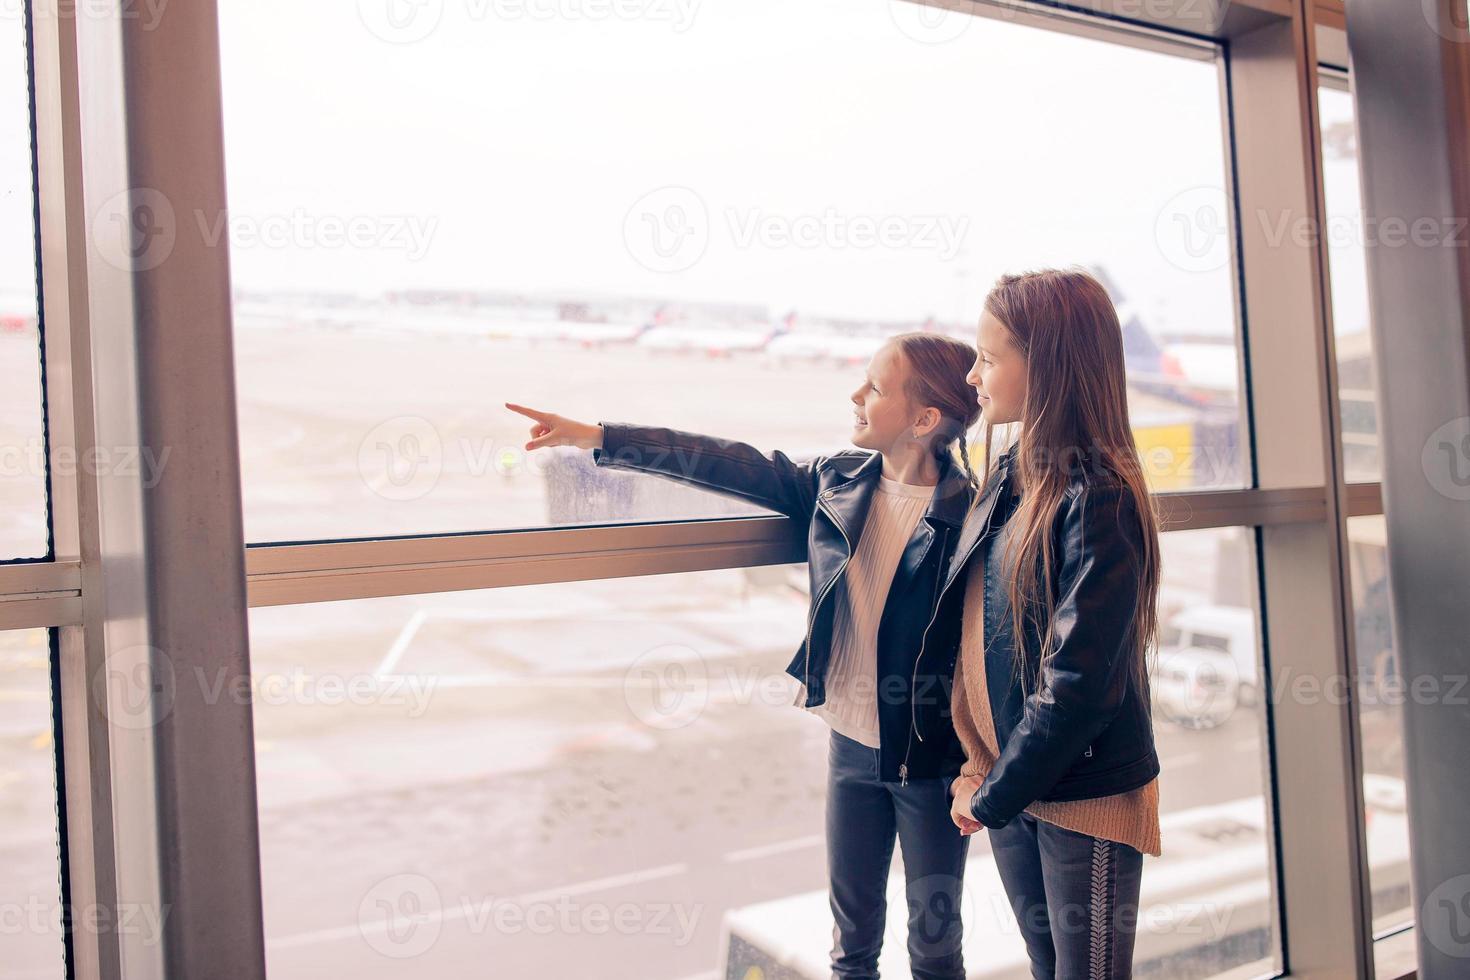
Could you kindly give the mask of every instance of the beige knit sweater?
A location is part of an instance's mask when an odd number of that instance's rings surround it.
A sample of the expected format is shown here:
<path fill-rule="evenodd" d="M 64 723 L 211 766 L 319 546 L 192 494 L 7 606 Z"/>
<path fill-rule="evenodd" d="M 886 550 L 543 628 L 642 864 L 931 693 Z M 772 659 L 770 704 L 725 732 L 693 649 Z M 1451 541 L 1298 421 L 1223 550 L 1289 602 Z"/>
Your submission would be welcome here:
<path fill-rule="evenodd" d="M 999 754 L 987 690 L 983 641 L 983 574 L 977 567 L 968 577 L 963 605 L 961 650 L 956 665 L 952 702 L 954 726 L 967 758 L 960 774 L 986 778 Z M 1070 830 L 1129 845 L 1146 854 L 1161 856 L 1158 784 L 1157 777 L 1141 787 L 1124 793 L 1095 798 L 1060 802 L 1035 801 L 1024 809 L 1035 818 Z"/>

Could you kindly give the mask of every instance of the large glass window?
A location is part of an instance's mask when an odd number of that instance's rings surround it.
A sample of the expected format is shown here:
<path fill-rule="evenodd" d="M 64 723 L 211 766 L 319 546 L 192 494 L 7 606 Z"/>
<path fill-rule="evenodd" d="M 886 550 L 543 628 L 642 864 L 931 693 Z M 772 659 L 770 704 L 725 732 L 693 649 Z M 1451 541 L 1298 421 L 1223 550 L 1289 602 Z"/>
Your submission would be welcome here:
<path fill-rule="evenodd" d="M 39 337 L 38 333 L 33 178 L 30 137 L 28 59 L 21 4 L 5 4 L 0 10 L 0 377 L 5 381 L 0 386 L 0 559 L 44 556 L 47 551 L 47 526 Z"/>
<path fill-rule="evenodd" d="M 1381 479 L 1382 468 L 1377 420 L 1372 339 L 1370 330 L 1365 246 L 1385 235 L 1407 236 L 1409 228 L 1396 231 L 1389 221 L 1369 229 L 1363 215 L 1353 103 L 1344 76 L 1324 73 L 1318 91 L 1323 149 L 1323 177 L 1326 206 L 1331 300 L 1338 366 L 1342 440 L 1346 479 L 1350 482 L 1372 482 Z"/>
<path fill-rule="evenodd" d="M 53 741 L 51 679 L 48 630 L 0 631 L 0 787 L 0 910 L 0 976 L 41 980 L 62 980 L 66 975 L 62 941 L 55 746 Z M 77 910 L 77 928 L 113 929 L 119 925 L 118 920 L 95 910 Z M 131 923 L 142 928 L 144 917 L 138 916 Z"/>
<path fill-rule="evenodd" d="M 1454 686 L 1465 678 L 1406 679 L 1400 670 L 1392 630 L 1392 613 L 1385 519 L 1382 514 L 1348 518 L 1348 530 L 1357 663 L 1363 767 L 1363 785 L 1374 933 L 1381 934 L 1413 923 L 1408 862 L 1409 835 L 1407 826 L 1403 731 L 1403 710 L 1408 699 L 1437 699 L 1454 694 Z"/>
<path fill-rule="evenodd" d="M 1411 924 L 1402 726 L 1404 700 L 1426 693 L 1424 683 L 1417 688 L 1401 675 L 1393 642 L 1385 518 L 1380 514 L 1347 519 L 1358 674 L 1365 810 L 1374 932 L 1380 935 Z M 1370 243 L 1392 248 L 1396 231 L 1389 221 L 1369 228 L 1363 216 L 1353 102 L 1345 75 L 1324 71 L 1318 91 L 1322 131 L 1332 304 L 1339 370 L 1344 462 L 1348 481 L 1381 480 L 1382 469 L 1366 279 L 1366 248 Z"/>
<path fill-rule="evenodd" d="M 1105 276 L 1123 312 L 1135 423 L 1156 490 L 1243 485 L 1236 308 L 1230 266 L 1219 67 L 1211 49 L 1180 55 L 909 5 L 731 0 L 604 5 L 383 3 L 309 6 L 278 0 L 225 0 L 221 12 L 230 223 L 206 223 L 231 243 L 247 536 L 252 542 L 730 514 L 724 500 L 649 490 L 629 512 L 589 513 L 567 503 L 605 488 L 583 454 L 522 454 L 529 423 L 502 406 L 508 400 L 579 418 L 688 427 L 793 452 L 839 449 L 849 439 L 849 393 L 879 340 L 905 328 L 947 331 L 972 342 L 983 296 L 998 274 L 1046 264 L 1086 264 Z"/>
<path fill-rule="evenodd" d="M 827 728 L 792 704 L 796 683 L 783 672 L 803 636 L 807 603 L 802 566 L 770 567 L 252 609 L 251 628 L 266 923 L 270 974 L 282 980 L 334 974 L 370 977 L 584 976 L 646 978 L 747 974 L 781 960 L 803 977 L 826 977 L 831 928 L 823 840 Z M 1249 530 L 1230 529 L 1165 534 L 1161 615 L 1170 628 L 1153 689 L 1163 783 L 1163 856 L 1146 858 L 1137 964 L 1169 977 L 1207 977 L 1270 959 L 1277 947 L 1268 852 L 1257 631 Z M 971 976 L 1010 976 L 1025 955 L 982 835 L 974 840 L 966 876 L 967 965 Z M 905 948 L 901 896 L 892 902 L 884 972 L 896 973 Z"/>

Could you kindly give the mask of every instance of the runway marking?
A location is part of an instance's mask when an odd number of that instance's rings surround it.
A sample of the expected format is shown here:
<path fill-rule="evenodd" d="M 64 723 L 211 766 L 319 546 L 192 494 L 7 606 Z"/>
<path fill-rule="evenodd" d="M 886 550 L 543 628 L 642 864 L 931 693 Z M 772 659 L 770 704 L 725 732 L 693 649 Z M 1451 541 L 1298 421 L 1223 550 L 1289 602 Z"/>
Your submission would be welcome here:
<path fill-rule="evenodd" d="M 394 669 L 428 616 L 428 611 L 418 608 L 404 625 L 375 672 L 376 676 L 381 678 L 389 674 Z"/>
<path fill-rule="evenodd" d="M 483 901 L 490 900 L 501 904 L 524 905 L 570 895 L 583 894 L 685 874 L 689 870 L 686 863 L 675 863 L 623 874 L 608 876 L 563 886 L 557 886 L 502 899 L 487 895 L 484 899 L 468 902 L 462 898 L 452 907 L 415 916 L 415 923 L 452 921 L 468 917 Z M 368 923 L 310 931 L 266 940 L 267 947 L 273 949 L 298 947 L 353 938 L 360 938 L 370 933 L 383 932 L 401 923 L 385 918 Z"/>
<path fill-rule="evenodd" d="M 408 652 L 417 635 L 430 618 L 455 622 L 526 622 L 553 621 L 566 617 L 565 607 L 542 606 L 511 609 L 480 609 L 449 606 L 425 606 L 415 610 L 402 627 L 374 672 L 377 679 L 396 676 L 395 671 Z M 749 623 L 750 610 L 681 609 L 661 612 L 664 622 L 680 626 L 739 626 Z M 643 624 L 649 619 L 649 611 L 596 607 L 589 612 L 601 621 Z M 491 675 L 457 675 L 437 678 L 437 685 L 464 687 L 509 685 L 512 681 Z M 590 684 L 586 686 L 616 686 Z"/>
<path fill-rule="evenodd" d="M 775 843 L 727 852 L 721 859 L 730 863 L 757 859 L 773 855 L 820 845 L 824 842 L 824 835 L 817 834 Z"/>

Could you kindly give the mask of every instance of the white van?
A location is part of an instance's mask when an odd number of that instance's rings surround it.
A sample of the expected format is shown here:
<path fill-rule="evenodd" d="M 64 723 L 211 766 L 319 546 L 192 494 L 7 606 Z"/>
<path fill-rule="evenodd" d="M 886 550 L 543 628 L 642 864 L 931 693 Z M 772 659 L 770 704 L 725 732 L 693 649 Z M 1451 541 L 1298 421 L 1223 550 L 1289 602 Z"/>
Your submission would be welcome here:
<path fill-rule="evenodd" d="M 1256 616 L 1250 608 L 1224 605 L 1196 605 L 1181 610 L 1164 624 L 1160 632 L 1157 667 L 1150 685 L 1153 701 L 1166 719 L 1189 728 L 1199 729 L 1214 728 L 1228 719 L 1240 704 L 1253 704 L 1258 696 L 1260 674 Z"/>

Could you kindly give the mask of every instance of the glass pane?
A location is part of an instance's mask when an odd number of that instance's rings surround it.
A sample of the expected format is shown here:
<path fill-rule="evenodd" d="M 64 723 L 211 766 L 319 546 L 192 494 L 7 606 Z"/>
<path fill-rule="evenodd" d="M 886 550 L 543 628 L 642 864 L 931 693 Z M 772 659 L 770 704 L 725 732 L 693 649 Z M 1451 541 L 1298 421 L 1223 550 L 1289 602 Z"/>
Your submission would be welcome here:
<path fill-rule="evenodd" d="M 0 448 L 0 558 L 43 557 L 48 553 L 39 338 L 38 334 L 33 210 L 34 204 L 30 136 L 28 62 L 21 5 L 11 4 L 0 10 L 0 379 Z"/>
<path fill-rule="evenodd" d="M 41 980 L 66 977 L 61 927 L 60 870 L 57 818 L 57 791 L 52 734 L 52 701 L 48 633 L 46 629 L 0 632 L 0 793 L 0 903 L 0 976 Z"/>
<path fill-rule="evenodd" d="M 1323 147 L 1324 189 L 1328 218 L 1330 288 L 1338 364 L 1345 474 L 1349 482 L 1372 482 L 1381 479 L 1381 462 L 1376 411 L 1374 365 L 1369 319 L 1365 244 L 1367 240 L 1359 179 L 1354 110 L 1350 92 L 1324 84 L 1318 88 Z M 1391 227 L 1385 224 L 1380 233 L 1391 234 Z"/>
<path fill-rule="evenodd" d="M 267 944 L 271 977 L 574 977 L 650 980 L 722 975 L 825 978 L 832 931 L 823 840 L 828 729 L 820 719 L 791 705 L 796 683 L 784 672 L 806 629 L 805 567 L 790 565 L 251 610 L 251 628 Z M 1163 775 L 1163 856 L 1145 858 L 1143 914 L 1134 962 L 1149 975 L 1194 979 L 1243 968 L 1266 973 L 1278 947 L 1270 875 L 1259 701 L 1250 691 L 1259 672 L 1250 533 L 1230 529 L 1165 534 L 1163 618 L 1183 630 L 1209 622 L 1230 648 L 1163 647 L 1154 711 Z M 966 961 L 970 977 L 1014 976 L 1024 952 L 982 834 L 973 840 L 966 875 Z M 895 854 L 883 974 L 906 975 L 901 863 Z"/>
<path fill-rule="evenodd" d="M 1348 529 L 1358 671 L 1366 826 L 1374 933 L 1412 924 L 1402 716 L 1404 699 L 1416 693 L 1400 672 L 1394 645 L 1385 517 L 1381 514 L 1348 518 Z"/>
<path fill-rule="evenodd" d="M 1220 77 L 1217 63 L 984 19 L 895 4 L 713 0 L 696 5 L 599 5 L 596 17 L 574 5 L 301 4 L 278 0 L 228 0 L 220 5 L 230 214 L 236 322 L 247 538 L 262 541 L 731 514 L 730 505 L 711 496 L 649 491 L 630 514 L 579 510 L 566 502 L 604 489 L 585 453 L 521 453 L 530 423 L 502 407 L 508 400 L 582 419 L 629 421 L 693 429 L 797 453 L 842 448 L 850 435 L 850 392 L 879 340 L 903 329 L 945 330 L 972 342 L 983 296 L 999 274 L 1046 264 L 1088 264 L 1107 278 L 1122 309 L 1137 431 L 1156 490 L 1242 485 L 1237 311 L 1230 274 Z"/>

